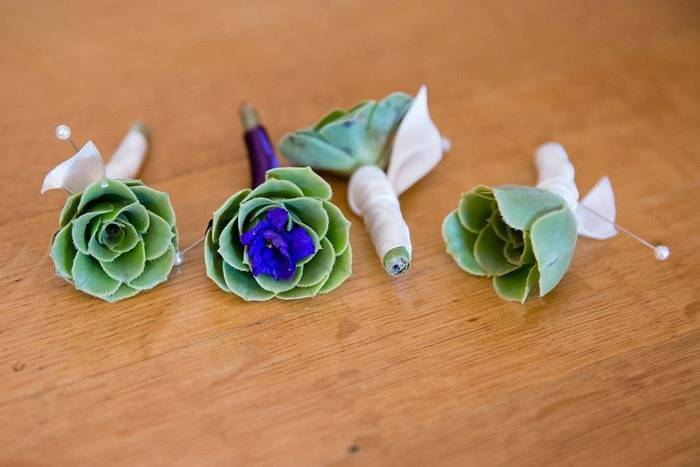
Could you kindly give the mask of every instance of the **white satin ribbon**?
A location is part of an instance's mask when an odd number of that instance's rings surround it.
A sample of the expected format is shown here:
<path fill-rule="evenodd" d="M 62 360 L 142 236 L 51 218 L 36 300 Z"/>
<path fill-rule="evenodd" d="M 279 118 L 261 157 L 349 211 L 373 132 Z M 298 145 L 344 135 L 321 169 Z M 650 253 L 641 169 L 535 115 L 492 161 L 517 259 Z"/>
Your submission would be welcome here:
<path fill-rule="evenodd" d="M 106 166 L 98 149 L 92 141 L 88 141 L 77 153 L 54 168 L 46 175 L 41 189 L 41 193 L 54 189 L 63 189 L 71 193 L 80 193 L 89 185 L 106 177 L 116 179 L 132 179 L 137 177 L 145 159 L 149 147 L 146 127 L 141 124 L 134 124 L 124 138 Z"/>
<path fill-rule="evenodd" d="M 538 175 L 537 188 L 549 191 L 562 197 L 575 215 L 577 220 L 577 230 L 579 235 L 601 240 L 613 237 L 617 234 L 616 228 L 611 224 L 615 222 L 616 212 L 614 193 L 608 177 L 602 177 L 586 196 L 579 203 L 579 192 L 575 182 L 575 170 L 569 159 L 565 150 L 561 144 L 553 142 L 549 142 L 540 146 L 535 153 L 535 163 Z M 599 216 L 594 215 L 590 210 L 595 211 Z M 610 221 L 610 223 L 603 220 L 600 216 Z"/>
<path fill-rule="evenodd" d="M 440 161 L 449 143 L 443 140 L 429 113 L 427 94 L 427 88 L 424 84 L 420 88 L 398 128 L 394 138 L 387 173 L 375 166 L 364 166 L 356 170 L 351 176 L 348 188 L 348 202 L 353 212 L 362 218 L 370 234 L 379 257 L 383 259 L 386 253 L 394 248 L 404 246 L 410 254 L 412 250 L 409 230 L 401 212 L 398 196 L 409 188 L 433 169 Z"/>

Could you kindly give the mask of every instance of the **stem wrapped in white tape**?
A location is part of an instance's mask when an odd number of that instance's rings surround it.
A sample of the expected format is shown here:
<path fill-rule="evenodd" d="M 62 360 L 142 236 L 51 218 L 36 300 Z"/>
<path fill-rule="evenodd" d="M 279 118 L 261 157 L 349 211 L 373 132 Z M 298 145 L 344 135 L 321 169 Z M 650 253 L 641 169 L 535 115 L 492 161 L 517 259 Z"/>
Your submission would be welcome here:
<path fill-rule="evenodd" d="M 387 272 L 395 276 L 404 272 L 410 267 L 412 250 L 409 230 L 401 212 L 398 196 L 430 172 L 440 161 L 449 142 L 442 138 L 431 118 L 428 107 L 427 88 L 423 85 L 419 90 L 402 120 L 396 132 L 393 143 L 387 173 L 375 166 L 364 166 L 356 170 L 351 177 L 348 189 L 348 200 L 353 212 L 362 217 Z"/>
<path fill-rule="evenodd" d="M 410 267 L 411 253 L 411 246 L 409 229 L 402 215 L 398 198 L 386 174 L 379 167 L 368 165 L 357 169 L 350 178 L 348 190 L 348 200 L 352 211 L 357 215 L 363 218 L 365 225 L 371 236 L 377 253 L 382 260 L 385 268 L 390 275 L 399 275 Z"/>
<path fill-rule="evenodd" d="M 106 177 L 116 179 L 132 179 L 137 177 L 142 166 L 148 150 L 148 131 L 146 126 L 142 124 L 134 124 L 124 138 L 106 166 L 98 149 L 92 141 L 88 141 L 77 153 L 54 168 L 46 175 L 41 189 L 41 193 L 54 189 L 63 189 L 71 193 L 80 193 L 89 185 Z"/>
<path fill-rule="evenodd" d="M 575 215 L 577 220 L 577 231 L 579 235 L 596 239 L 606 239 L 616 235 L 617 231 L 614 225 L 616 213 L 614 194 L 608 177 L 603 177 L 579 204 L 579 192 L 575 182 L 575 170 L 569 159 L 565 149 L 558 143 L 550 142 L 542 145 L 535 151 L 535 163 L 538 174 L 537 188 L 549 191 L 562 197 Z M 581 208 L 580 204 L 586 206 Z"/>

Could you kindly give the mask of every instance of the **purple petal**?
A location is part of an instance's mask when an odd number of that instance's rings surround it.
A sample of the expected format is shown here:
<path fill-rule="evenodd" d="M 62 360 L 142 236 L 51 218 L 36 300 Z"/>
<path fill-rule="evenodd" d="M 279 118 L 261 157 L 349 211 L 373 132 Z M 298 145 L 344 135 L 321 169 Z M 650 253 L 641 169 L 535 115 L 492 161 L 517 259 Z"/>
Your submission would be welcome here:
<path fill-rule="evenodd" d="M 285 209 L 281 208 L 274 208 L 266 212 L 266 220 L 272 225 L 275 230 L 280 231 L 286 230 L 286 226 L 288 221 L 289 215 Z"/>
<path fill-rule="evenodd" d="M 299 226 L 294 226 L 286 235 L 289 246 L 290 255 L 293 262 L 295 263 L 307 257 L 315 252 L 315 248 L 312 239 L 306 230 Z"/>
<path fill-rule="evenodd" d="M 260 220 L 250 229 L 242 234 L 240 237 L 240 240 L 243 245 L 249 246 L 253 243 L 255 239 L 264 229 L 269 228 L 270 224 L 267 220 Z"/>

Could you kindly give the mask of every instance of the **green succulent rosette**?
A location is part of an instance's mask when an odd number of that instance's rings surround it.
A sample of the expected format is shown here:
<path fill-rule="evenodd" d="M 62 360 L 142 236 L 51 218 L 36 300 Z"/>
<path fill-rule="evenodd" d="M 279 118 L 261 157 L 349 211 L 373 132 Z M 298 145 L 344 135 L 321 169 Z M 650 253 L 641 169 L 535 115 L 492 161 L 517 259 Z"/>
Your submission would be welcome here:
<path fill-rule="evenodd" d="M 572 260 L 577 238 L 576 219 L 564 200 L 556 194 L 532 187 L 510 185 L 491 187 L 481 185 L 462 195 L 458 208 L 447 215 L 443 223 L 442 230 L 448 252 L 462 269 L 473 275 L 492 277 L 494 289 L 502 299 L 524 302 L 537 288 L 540 296 L 544 296 L 556 286 L 565 274 Z"/>
<path fill-rule="evenodd" d="M 57 274 L 74 285 L 76 289 L 109 302 L 113 302 L 136 295 L 142 291 L 150 289 L 166 280 L 174 264 L 178 238 L 175 222 L 175 214 L 167 194 L 147 187 L 141 181 L 106 179 L 89 184 L 82 193 L 70 194 L 60 215 L 58 231 L 54 234 L 51 251 L 51 255 Z"/>
<path fill-rule="evenodd" d="M 305 166 L 346 176 L 350 176 L 357 168 L 366 165 L 375 165 L 385 169 L 389 161 L 393 136 L 411 104 L 412 97 L 404 93 L 396 92 L 379 101 L 369 100 L 362 102 L 348 110 L 335 110 L 324 117 L 312 127 L 292 132 L 283 137 L 280 143 L 280 150 L 288 160 L 296 165 Z"/>
<path fill-rule="evenodd" d="M 332 291 L 346 280 L 351 274 L 352 251 L 349 242 L 350 223 L 331 201 L 331 187 L 308 167 L 300 168 L 276 168 L 267 171 L 265 181 L 254 189 L 244 189 L 236 193 L 214 212 L 211 224 L 207 231 L 204 251 L 207 274 L 223 291 L 234 293 L 246 301 L 262 301 L 277 297 L 283 299 L 298 299 Z M 294 248 L 305 251 L 298 256 L 294 257 Z"/>

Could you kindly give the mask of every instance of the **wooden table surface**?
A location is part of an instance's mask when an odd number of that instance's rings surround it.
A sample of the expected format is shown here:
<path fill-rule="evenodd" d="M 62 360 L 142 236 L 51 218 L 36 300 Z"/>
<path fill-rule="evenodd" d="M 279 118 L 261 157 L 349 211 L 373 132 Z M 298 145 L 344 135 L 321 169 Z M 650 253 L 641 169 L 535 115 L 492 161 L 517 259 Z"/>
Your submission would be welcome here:
<path fill-rule="evenodd" d="M 700 236 L 700 3 L 695 1 L 527 2 L 406 1 L 118 2 L 1 0 L 0 24 L 2 182 L 0 186 L 0 462 L 4 465 L 263 465 L 689 464 L 700 463 Z M 354 275 L 333 293 L 308 300 L 249 304 L 222 292 L 206 277 L 200 248 L 162 287 L 115 305 L 79 293 L 55 275 L 47 247 L 66 195 L 59 191 L 38 195 L 43 175 L 72 152 L 52 135 L 57 122 L 70 123 L 79 142 L 91 138 L 108 155 L 135 119 L 151 126 L 154 144 L 141 179 L 172 195 L 183 245 L 195 240 L 222 201 L 249 181 L 236 108 L 243 98 L 257 104 L 275 141 L 285 132 L 311 123 L 326 111 L 399 90 L 414 93 L 422 82 L 429 85 L 432 115 L 453 149 L 436 169 L 401 198 L 414 243 L 414 265 L 408 275 L 392 280 L 382 271 L 361 221 L 349 213 L 344 179 L 331 178 L 335 201 L 353 221 Z M 581 239 L 568 274 L 553 293 L 521 305 L 499 300 L 487 280 L 463 274 L 445 252 L 439 226 L 462 192 L 477 184 L 534 183 L 532 151 L 549 138 L 564 143 L 576 165 L 579 187 L 586 192 L 605 173 L 614 181 L 620 223 L 674 249 L 670 260 L 660 264 L 647 249 L 622 235 L 607 241 Z"/>

